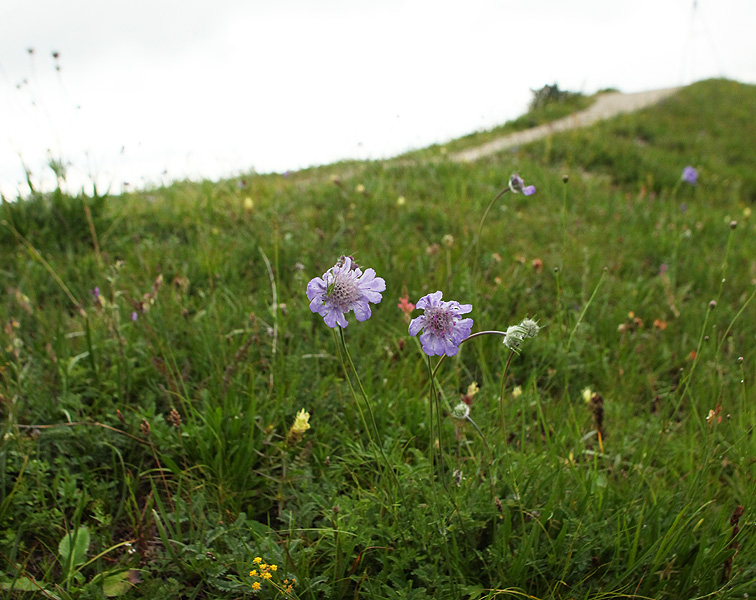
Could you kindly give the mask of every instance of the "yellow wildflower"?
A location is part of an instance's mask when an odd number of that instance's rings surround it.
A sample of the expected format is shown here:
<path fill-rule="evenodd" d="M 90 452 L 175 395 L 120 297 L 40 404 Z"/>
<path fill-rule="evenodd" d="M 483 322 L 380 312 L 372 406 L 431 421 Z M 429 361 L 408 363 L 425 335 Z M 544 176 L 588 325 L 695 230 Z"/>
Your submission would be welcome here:
<path fill-rule="evenodd" d="M 261 557 L 257 556 L 259 557 L 255 557 L 252 562 L 255 564 L 260 564 L 262 561 Z"/>
<path fill-rule="evenodd" d="M 294 424 L 291 427 L 288 435 L 288 439 L 293 442 L 296 442 L 300 440 L 305 432 L 310 428 L 309 422 L 310 414 L 303 409 L 297 413 Z"/>
<path fill-rule="evenodd" d="M 262 573 L 262 578 L 267 579 L 271 579 L 272 575 L 271 573 L 266 571 L 267 572 Z"/>
<path fill-rule="evenodd" d="M 261 586 L 260 582 L 255 581 L 252 585 L 252 589 L 256 591 L 259 590 L 260 590 Z"/>
<path fill-rule="evenodd" d="M 473 381 L 469 386 L 467 390 L 467 394 L 466 395 L 471 398 L 479 391 L 479 387 L 477 383 Z"/>
<path fill-rule="evenodd" d="M 250 577 L 257 577 L 258 575 L 258 571 L 256 570 L 251 570 L 250 573 Z"/>
<path fill-rule="evenodd" d="M 270 565 L 270 570 L 275 572 L 276 570 L 277 572 L 277 565 L 273 564 Z"/>

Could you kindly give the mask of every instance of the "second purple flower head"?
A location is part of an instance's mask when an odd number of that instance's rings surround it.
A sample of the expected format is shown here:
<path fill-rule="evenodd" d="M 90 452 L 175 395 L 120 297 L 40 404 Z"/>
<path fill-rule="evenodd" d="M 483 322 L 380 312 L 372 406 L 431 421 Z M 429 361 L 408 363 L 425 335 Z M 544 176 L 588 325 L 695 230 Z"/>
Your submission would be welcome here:
<path fill-rule="evenodd" d="M 682 181 L 695 186 L 697 182 L 698 174 L 697 170 L 691 166 L 686 166 L 683 170 L 682 176 L 681 177 Z"/>
<path fill-rule="evenodd" d="M 461 305 L 455 301 L 442 301 L 442 292 L 438 291 L 421 298 L 417 303 L 416 308 L 425 310 L 424 314 L 412 320 L 409 325 L 409 334 L 414 336 L 423 330 L 419 337 L 424 352 L 429 356 L 440 355 L 453 356 L 457 354 L 459 346 L 470 334 L 474 319 L 468 318 L 461 319 L 460 315 L 472 312 L 472 304 Z"/>
<path fill-rule="evenodd" d="M 517 174 L 512 174 L 509 181 L 509 189 L 514 193 L 522 193 L 527 196 L 534 194 L 536 190 L 535 186 L 531 185 L 527 186 L 524 185 L 524 180 Z"/>

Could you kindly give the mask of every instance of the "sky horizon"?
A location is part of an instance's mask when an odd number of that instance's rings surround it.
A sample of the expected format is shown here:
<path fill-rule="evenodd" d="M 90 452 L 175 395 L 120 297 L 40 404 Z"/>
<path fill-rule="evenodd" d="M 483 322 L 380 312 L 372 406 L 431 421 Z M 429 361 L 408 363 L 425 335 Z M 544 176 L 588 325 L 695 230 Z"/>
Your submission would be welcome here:
<path fill-rule="evenodd" d="M 347 0 L 218 1 L 210 12 L 200 0 L 149 2 L 145 0 L 107 3 L 79 0 L 74 11 L 51 0 L 6 0 L 0 12 L 5 34 L 0 37 L 0 193 L 12 198 L 25 190 L 23 164 L 31 170 L 33 182 L 45 189 L 55 185 L 55 176 L 46 165 L 51 157 L 67 163 L 67 192 L 91 191 L 91 182 L 117 193 L 127 181 L 133 188 L 159 185 L 178 179 L 214 179 L 250 172 L 281 172 L 348 159 L 379 159 L 495 126 L 524 113 L 534 90 L 548 83 L 589 94 L 610 86 L 626 93 L 672 87 L 717 76 L 756 84 L 756 41 L 749 28 L 756 20 L 756 4 L 747 0 L 654 0 L 619 1 L 579 0 L 568 5 L 557 0 L 472 0 L 463 9 L 451 1 L 391 0 L 379 4 Z"/>

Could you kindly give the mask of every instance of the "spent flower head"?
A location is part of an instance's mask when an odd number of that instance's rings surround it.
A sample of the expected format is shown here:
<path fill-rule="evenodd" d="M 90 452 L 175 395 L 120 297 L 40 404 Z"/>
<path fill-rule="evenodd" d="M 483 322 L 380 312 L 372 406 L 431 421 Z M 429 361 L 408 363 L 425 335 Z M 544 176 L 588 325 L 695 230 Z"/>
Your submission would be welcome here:
<path fill-rule="evenodd" d="M 531 185 L 527 186 L 524 185 L 524 180 L 517 174 L 512 174 L 509 181 L 509 189 L 514 193 L 522 193 L 527 196 L 534 194 L 536 190 L 535 186 Z"/>
<path fill-rule="evenodd" d="M 324 317 L 325 324 L 333 329 L 337 326 L 344 328 L 348 325 L 345 314 L 353 310 L 358 321 L 364 321 L 371 317 L 370 303 L 380 303 L 382 298 L 381 294 L 386 288 L 385 279 L 378 277 L 371 267 L 363 272 L 350 256 L 342 256 L 334 267 L 330 269 L 321 277 L 314 278 L 308 283 L 306 291 L 311 311 Z"/>
<path fill-rule="evenodd" d="M 537 336 L 541 328 L 540 328 L 535 320 L 528 318 L 523 319 L 519 325 L 525 332 L 525 338 L 533 338 Z"/>
<path fill-rule="evenodd" d="M 464 420 L 468 418 L 470 413 L 470 406 L 464 402 L 459 402 L 454 408 L 451 412 L 452 418 L 459 420 Z"/>
<path fill-rule="evenodd" d="M 521 325 L 514 325 L 508 327 L 505 333 L 503 344 L 512 351 L 517 351 L 519 348 L 522 342 L 527 336 L 526 330 Z"/>
<path fill-rule="evenodd" d="M 470 334 L 473 323 L 471 318 L 460 319 L 460 315 L 472 312 L 472 304 L 461 305 L 455 301 L 442 301 L 442 292 L 438 291 L 421 298 L 417 303 L 417 308 L 424 310 L 424 314 L 412 320 L 409 325 L 409 334 L 414 337 L 423 330 L 419 337 L 424 352 L 429 356 L 440 355 L 453 356 L 457 354 L 459 346 Z"/>
<path fill-rule="evenodd" d="M 698 172 L 694 167 L 690 166 L 686 166 L 683 170 L 681 178 L 684 182 L 688 183 L 691 185 L 696 185 L 698 176 Z"/>

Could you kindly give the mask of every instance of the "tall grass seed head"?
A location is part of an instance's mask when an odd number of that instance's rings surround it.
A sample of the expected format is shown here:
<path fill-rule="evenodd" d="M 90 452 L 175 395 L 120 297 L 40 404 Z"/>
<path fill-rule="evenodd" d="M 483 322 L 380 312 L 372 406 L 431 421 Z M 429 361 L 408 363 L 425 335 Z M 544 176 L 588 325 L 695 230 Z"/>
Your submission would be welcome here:
<path fill-rule="evenodd" d="M 371 317 L 370 303 L 380 303 L 382 298 L 381 294 L 386 288 L 385 279 L 378 277 L 371 267 L 363 272 L 350 256 L 342 256 L 334 267 L 330 269 L 321 277 L 314 278 L 308 283 L 306 291 L 311 311 L 322 316 L 327 326 L 333 328 L 339 326 L 343 328 L 347 327 L 346 313 L 353 311 L 358 321 L 365 321 Z"/>
<path fill-rule="evenodd" d="M 531 185 L 527 186 L 524 185 L 524 180 L 517 174 L 512 174 L 509 181 L 509 189 L 514 193 L 521 193 L 527 196 L 534 194 L 536 190 L 535 186 Z"/>
<path fill-rule="evenodd" d="M 472 304 L 461 305 L 456 301 L 442 301 L 442 292 L 438 291 L 421 298 L 417 303 L 417 308 L 424 310 L 424 314 L 412 320 L 409 325 L 409 335 L 415 336 L 422 332 L 419 336 L 423 351 L 429 356 L 439 355 L 453 356 L 457 354 L 460 344 L 470 335 L 473 322 L 471 318 L 460 319 L 460 315 L 472 312 Z"/>

